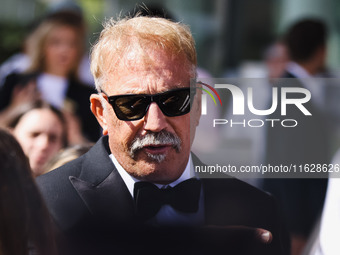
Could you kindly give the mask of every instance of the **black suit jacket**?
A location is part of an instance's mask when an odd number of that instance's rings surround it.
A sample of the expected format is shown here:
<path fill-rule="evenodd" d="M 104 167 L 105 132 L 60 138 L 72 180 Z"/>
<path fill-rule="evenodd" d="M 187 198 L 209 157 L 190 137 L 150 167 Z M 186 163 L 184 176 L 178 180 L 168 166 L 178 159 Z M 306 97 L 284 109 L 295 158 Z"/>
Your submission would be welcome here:
<path fill-rule="evenodd" d="M 92 88 L 88 85 L 82 83 L 76 79 L 70 78 L 68 81 L 68 88 L 66 94 L 66 98 L 72 105 L 74 109 L 74 113 L 79 119 L 81 123 L 83 134 L 87 139 L 93 142 L 97 141 L 100 136 L 100 127 L 96 119 L 92 113 L 90 109 L 90 95 L 97 92 Z M 6 77 L 4 85 L 0 89 L 0 111 L 7 107 L 10 103 L 13 91 L 16 86 L 26 86 L 29 82 L 33 81 L 35 82 L 39 74 L 40 73 L 20 74 L 14 73 Z"/>
<path fill-rule="evenodd" d="M 58 169 L 37 178 L 37 182 L 44 197 L 48 208 L 61 232 L 66 234 L 67 238 L 81 235 L 87 233 L 96 250 L 100 246 L 108 250 L 107 244 L 98 243 L 98 239 L 103 240 L 102 236 L 108 236 L 119 229 L 120 233 L 130 227 L 143 224 L 137 220 L 134 209 L 134 202 L 126 186 L 111 160 L 107 137 L 102 137 L 88 153 Z M 204 193 L 205 219 L 206 225 L 220 226 L 233 225 L 240 225 L 266 229 L 272 231 L 274 238 L 272 244 L 265 247 L 267 254 L 286 254 L 289 249 L 289 244 L 283 231 L 275 201 L 271 196 L 243 182 L 233 178 L 226 179 L 201 179 Z M 146 234 L 142 234 L 136 239 L 144 240 Z M 177 232 L 172 237 L 179 236 L 185 232 Z M 243 249 L 248 246 L 244 243 L 238 247 Z M 130 240 L 134 236 L 125 231 Z M 201 164 L 193 154 L 194 162 Z M 152 236 L 161 237 L 158 233 Z M 228 238 L 222 241 L 228 243 Z M 256 254 L 255 250 L 249 254 Z M 243 254 L 241 251 L 234 254 Z M 132 241 L 129 246 L 134 245 Z"/>

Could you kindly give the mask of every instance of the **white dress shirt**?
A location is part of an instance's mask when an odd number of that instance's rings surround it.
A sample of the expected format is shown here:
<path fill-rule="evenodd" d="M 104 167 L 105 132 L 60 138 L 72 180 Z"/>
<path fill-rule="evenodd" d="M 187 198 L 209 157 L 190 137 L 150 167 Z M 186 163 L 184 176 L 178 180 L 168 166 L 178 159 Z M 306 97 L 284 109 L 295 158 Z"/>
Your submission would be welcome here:
<path fill-rule="evenodd" d="M 161 208 L 154 218 L 153 218 L 148 222 L 152 225 L 198 225 L 204 223 L 204 211 L 203 190 L 201 187 L 201 191 L 199 205 L 199 209 L 197 213 L 186 213 L 177 211 L 169 205 L 165 205 L 161 207 Z M 132 197 L 134 197 L 134 183 L 140 181 L 127 173 L 114 156 L 113 154 L 110 154 L 110 157 L 117 170 L 122 178 L 128 189 Z M 182 174 L 178 179 L 171 183 L 166 185 L 154 183 L 158 188 L 165 188 L 169 186 L 173 187 L 182 182 L 188 179 L 195 177 L 194 171 L 194 167 L 192 161 L 191 154 L 185 169 Z"/>

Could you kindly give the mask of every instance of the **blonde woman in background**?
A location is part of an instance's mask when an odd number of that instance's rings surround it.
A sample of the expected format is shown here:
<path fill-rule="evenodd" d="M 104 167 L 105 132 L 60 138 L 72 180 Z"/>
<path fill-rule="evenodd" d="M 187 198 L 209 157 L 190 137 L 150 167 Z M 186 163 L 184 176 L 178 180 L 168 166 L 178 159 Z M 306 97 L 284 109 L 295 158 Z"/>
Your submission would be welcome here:
<path fill-rule="evenodd" d="M 2 116 L 12 108 L 24 102 L 32 102 L 40 98 L 57 108 L 67 113 L 69 121 L 81 134 L 76 133 L 70 138 L 74 138 L 72 143 L 78 143 L 86 141 L 84 140 L 96 141 L 100 134 L 99 126 L 96 121 L 89 108 L 89 98 L 91 94 L 95 92 L 93 88 L 80 82 L 77 71 L 82 57 L 84 53 L 84 46 L 85 30 L 83 20 L 81 16 L 73 12 L 63 11 L 49 16 L 37 27 L 28 40 L 27 45 L 27 52 L 31 60 L 31 64 L 27 71 L 23 74 L 12 74 L 7 77 L 0 91 L 0 116 Z"/>
<path fill-rule="evenodd" d="M 29 160 L 29 163 L 34 176 L 38 176 L 45 172 L 45 166 L 59 150 L 67 146 L 67 129 L 64 116 L 61 112 L 54 107 L 38 100 L 37 102 L 33 103 L 22 104 L 13 109 L 9 113 L 6 119 L 2 120 L 1 124 L 10 129 L 18 141 Z"/>

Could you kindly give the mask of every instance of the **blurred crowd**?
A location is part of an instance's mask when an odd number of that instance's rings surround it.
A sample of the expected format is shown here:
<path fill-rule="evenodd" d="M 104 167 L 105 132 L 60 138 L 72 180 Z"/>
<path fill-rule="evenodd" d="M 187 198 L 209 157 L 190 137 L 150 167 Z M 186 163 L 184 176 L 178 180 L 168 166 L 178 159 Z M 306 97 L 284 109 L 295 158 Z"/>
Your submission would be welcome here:
<path fill-rule="evenodd" d="M 0 156 L 1 162 L 0 181 L 0 254 L 29 254 L 32 245 L 41 254 L 52 254 L 56 251 L 47 210 L 34 183 L 34 178 L 50 171 L 86 153 L 101 135 L 100 127 L 90 110 L 89 98 L 92 93 L 96 93 L 90 72 L 88 56 L 86 52 L 86 27 L 81 10 L 72 8 L 61 8 L 47 14 L 33 30 L 24 42 L 24 51 L 7 60 L 0 68 Z M 255 162 L 278 164 L 329 163 L 338 162 L 336 158 L 332 159 L 334 154 L 334 126 L 326 112 L 328 91 L 320 84 L 312 84 L 306 81 L 313 77 L 332 77 L 326 69 L 327 37 L 327 27 L 321 20 L 305 19 L 294 24 L 284 35 L 268 46 L 263 55 L 264 72 L 260 75 L 268 80 L 259 96 L 263 108 L 271 104 L 269 90 L 277 78 L 294 78 L 299 80 L 297 86 L 309 89 L 317 97 L 312 98 L 309 107 L 313 112 L 313 119 L 304 122 L 300 116 L 295 116 L 301 123 L 300 128 L 288 131 L 281 128 L 258 129 L 251 134 L 243 131 L 242 140 L 248 135 L 256 149 Z M 324 228 L 325 216 L 324 200 L 326 196 L 328 178 L 318 179 L 256 179 L 248 181 L 255 186 L 273 194 L 280 204 L 287 228 L 291 236 L 291 247 L 292 255 L 305 254 L 335 254 L 325 253 L 328 240 L 319 235 L 319 228 L 323 234 L 330 235 Z M 200 69 L 198 77 L 205 78 L 212 77 L 206 70 Z M 244 67 L 243 72 L 238 72 L 237 77 L 248 77 L 252 75 L 246 72 Z M 329 188 L 327 198 L 337 200 Z M 229 113 L 227 108 L 222 114 L 226 117 Z M 325 204 L 332 205 L 332 201 Z"/>
<path fill-rule="evenodd" d="M 100 136 L 101 130 L 89 107 L 89 96 L 95 92 L 93 81 L 90 74 L 88 57 L 85 49 L 86 25 L 80 8 L 76 8 L 65 5 L 48 13 L 33 30 L 24 43 L 24 52 L 15 55 L 1 66 L 0 109 L 0 125 L 11 129 L 27 155 L 33 172 L 37 176 L 47 171 L 46 165 L 60 150 L 69 146 L 95 142 Z"/>

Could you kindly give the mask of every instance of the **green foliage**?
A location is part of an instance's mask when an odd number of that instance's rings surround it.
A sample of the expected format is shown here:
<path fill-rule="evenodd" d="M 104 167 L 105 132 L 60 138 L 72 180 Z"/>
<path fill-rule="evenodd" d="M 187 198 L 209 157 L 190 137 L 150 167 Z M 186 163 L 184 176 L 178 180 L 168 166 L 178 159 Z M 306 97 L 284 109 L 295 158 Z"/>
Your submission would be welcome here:
<path fill-rule="evenodd" d="M 1 37 L 0 44 L 0 63 L 1 63 L 9 57 L 15 53 L 22 50 L 23 44 L 27 31 L 27 27 L 22 26 L 21 24 L 11 22 L 5 23 L 0 23 L 0 39 Z"/>

